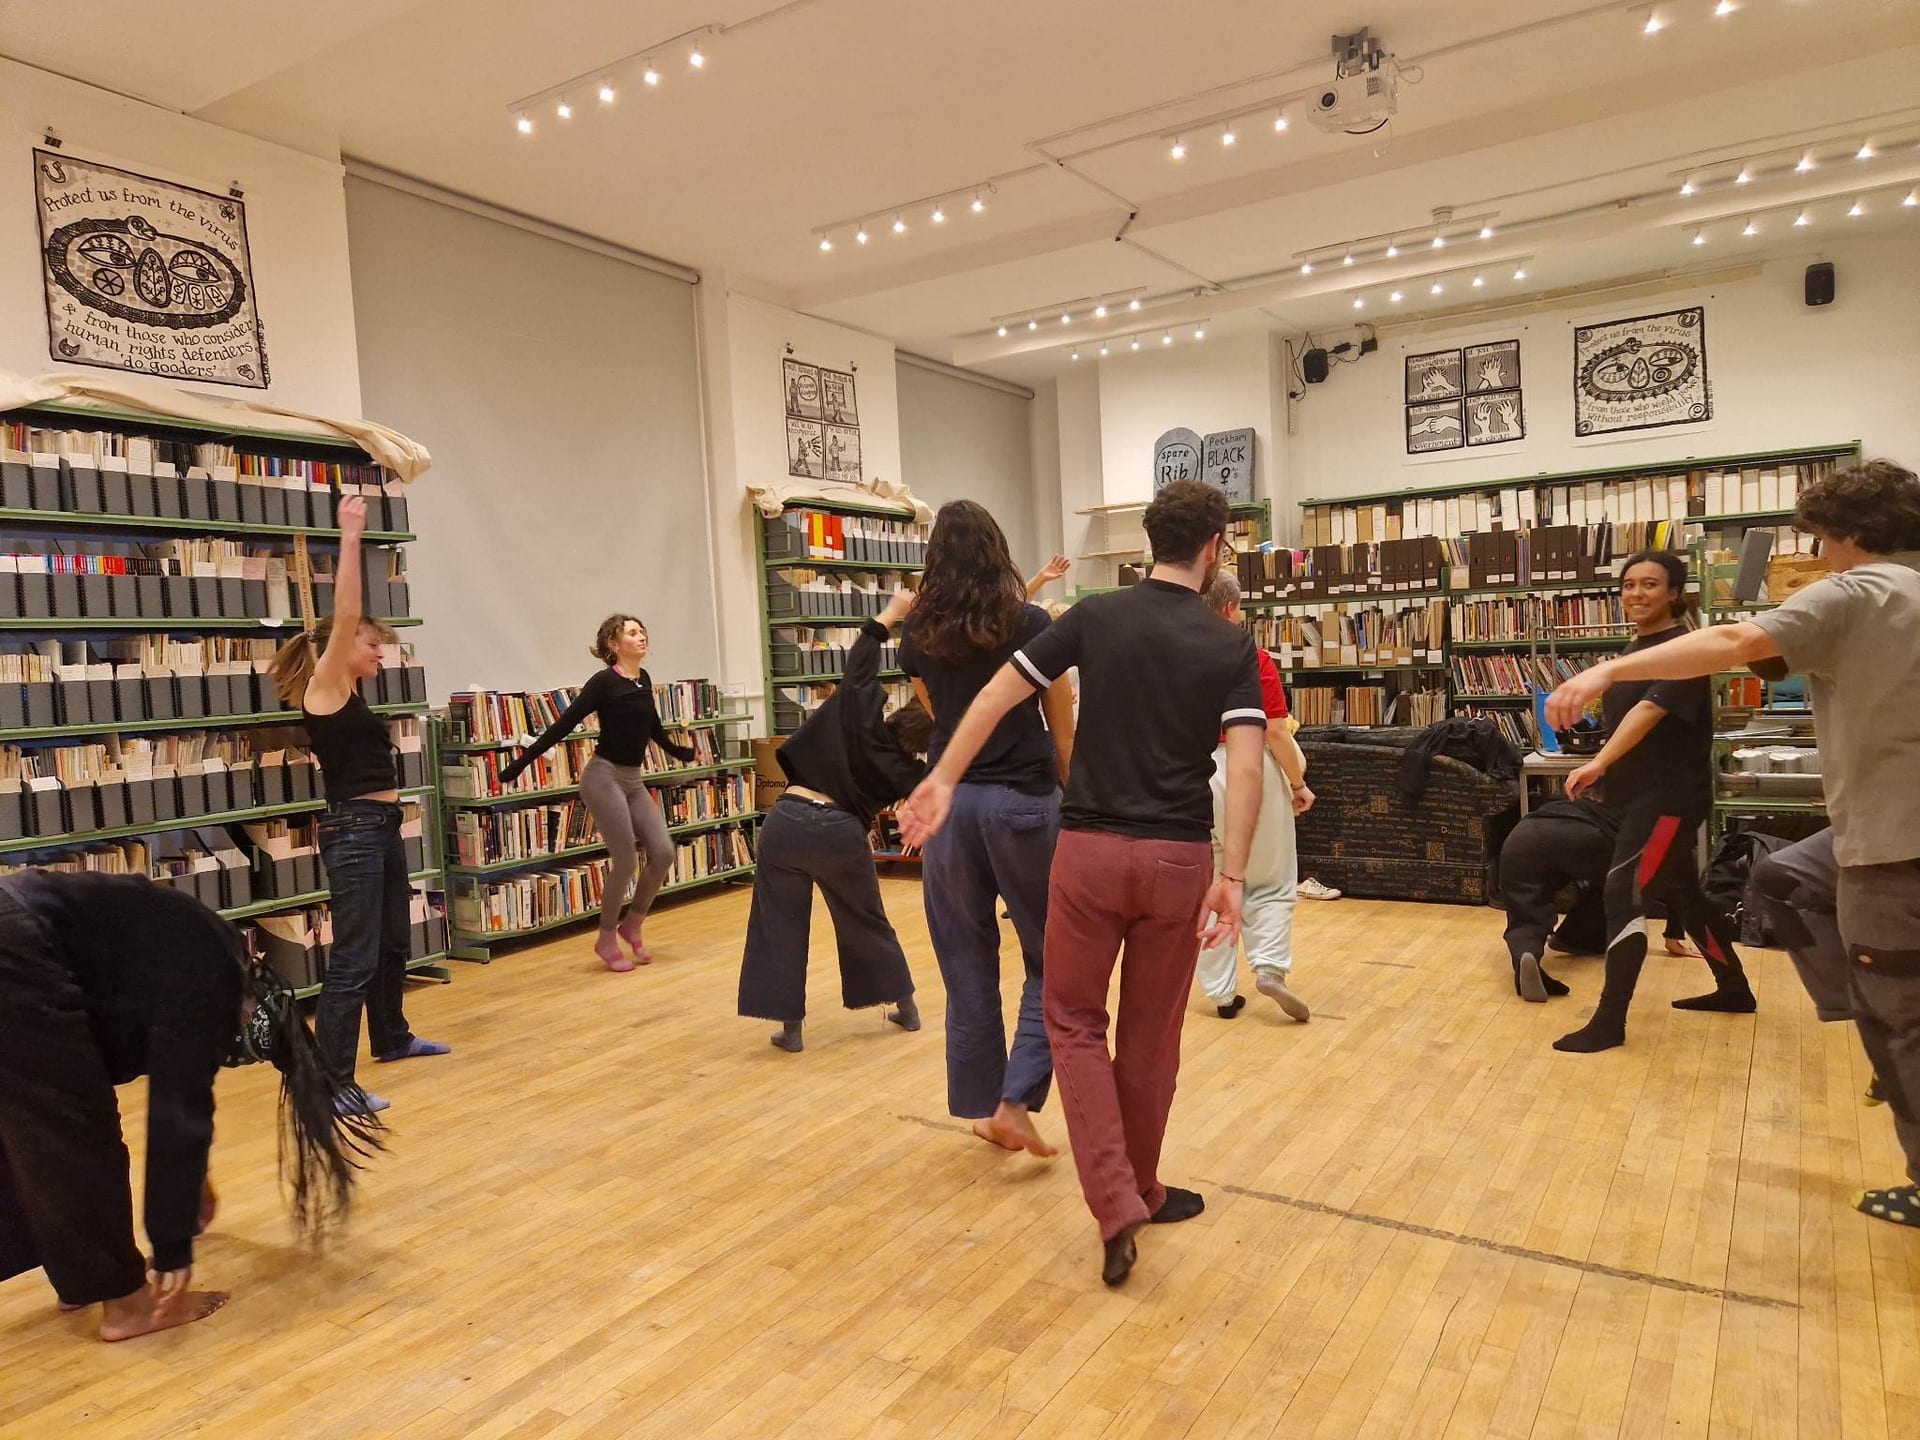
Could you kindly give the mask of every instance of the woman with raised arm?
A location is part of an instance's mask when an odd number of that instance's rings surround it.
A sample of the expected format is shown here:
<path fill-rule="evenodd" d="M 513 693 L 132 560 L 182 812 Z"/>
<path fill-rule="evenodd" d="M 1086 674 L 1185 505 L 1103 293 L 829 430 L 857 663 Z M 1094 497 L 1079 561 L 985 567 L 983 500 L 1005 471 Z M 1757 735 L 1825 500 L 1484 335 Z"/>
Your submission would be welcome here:
<path fill-rule="evenodd" d="M 361 547 L 365 524 L 365 501 L 355 495 L 340 502 L 341 552 L 335 578 L 333 615 L 277 652 L 271 671 L 284 702 L 299 708 L 322 775 L 327 807 L 319 822 L 319 844 L 330 890 L 333 942 L 314 1019 L 318 1046 L 336 1080 L 350 1087 L 354 1078 L 363 1009 L 373 1055 L 381 1063 L 449 1053 L 449 1046 L 415 1037 L 404 1016 L 403 996 L 411 950 L 410 883 L 401 831 L 402 818 L 394 753 L 385 723 L 373 713 L 358 689 L 380 669 L 380 647 L 397 639 L 391 628 L 364 615 Z M 353 1088 L 347 1101 L 375 1112 L 388 1108 L 388 1100 Z"/>
<path fill-rule="evenodd" d="M 1553 1043 L 1557 1050 L 1588 1054 L 1624 1044 L 1626 1015 L 1647 953 L 1646 902 L 1663 902 L 1710 963 L 1717 987 L 1709 994 L 1673 1002 L 1675 1009 L 1751 1013 L 1756 1003 L 1734 947 L 1733 927 L 1700 890 L 1694 836 L 1711 812 L 1713 778 L 1711 681 L 1704 679 L 1616 684 L 1605 694 L 1604 711 L 1609 737 L 1600 753 L 1566 777 L 1566 795 L 1575 801 L 1605 779 L 1604 805 L 1620 820 L 1603 894 L 1608 941 L 1602 994 L 1589 1024 Z M 1621 575 L 1622 606 L 1636 633 L 1628 655 L 1684 636 L 1686 561 L 1670 551 L 1648 551 L 1630 557 Z M 1545 995 L 1536 955 L 1522 954 L 1515 963 L 1522 996 Z"/>
<path fill-rule="evenodd" d="M 599 736 L 595 753 L 581 773 L 580 791 L 608 848 L 610 863 L 595 952 L 610 971 L 627 972 L 653 958 L 643 939 L 644 920 L 671 867 L 674 851 L 664 814 L 648 788 L 645 767 L 649 742 L 685 764 L 695 758 L 696 752 L 669 739 L 656 707 L 652 682 L 643 665 L 650 645 L 645 625 L 633 616 L 616 613 L 602 622 L 590 651 L 604 666 L 588 680 L 567 710 L 499 776 L 502 784 L 512 783 L 526 767 L 592 715 L 598 715 Z M 619 947 L 623 939 L 634 953 L 630 961 Z"/>
<path fill-rule="evenodd" d="M 380 1145 L 379 1122 L 367 1118 L 357 1090 L 330 1074 L 284 983 L 248 957 L 240 933 L 190 896 L 139 877 L 29 869 L 0 880 L 0 1280 L 43 1268 L 64 1311 L 102 1305 L 101 1339 L 119 1341 L 204 1319 L 226 1303 L 225 1292 L 191 1290 L 195 1240 L 215 1218 L 216 1197 L 208 1175 L 216 1075 L 221 1065 L 267 1059 L 280 1071 L 280 1162 L 297 1224 L 316 1235 L 347 1213 L 358 1158 Z M 148 1076 L 144 1215 L 151 1260 L 136 1247 L 128 1160 L 113 1086 Z"/>
<path fill-rule="evenodd" d="M 951 1114 L 971 1120 L 974 1134 L 1006 1149 L 1053 1155 L 1030 1118 L 1049 1095 L 1053 1069 L 1041 1006 L 1049 879 L 1060 826 L 1061 789 L 1070 762 L 1074 725 L 1073 687 L 1064 676 L 1009 711 L 956 790 L 950 824 L 926 846 L 922 877 L 928 929 L 948 994 L 947 1041 L 948 1104 Z M 1023 586 L 1003 533 L 989 512 L 973 501 L 944 504 L 935 519 L 917 599 L 903 632 L 899 663 L 934 720 L 930 762 L 938 763 L 962 715 L 988 680 L 1022 647 L 1049 627 L 1047 612 L 1023 599 L 1037 587 Z M 1001 1006 L 999 900 L 1004 899 L 1021 947 L 1024 974 L 1016 1033 L 1009 1050 Z"/>

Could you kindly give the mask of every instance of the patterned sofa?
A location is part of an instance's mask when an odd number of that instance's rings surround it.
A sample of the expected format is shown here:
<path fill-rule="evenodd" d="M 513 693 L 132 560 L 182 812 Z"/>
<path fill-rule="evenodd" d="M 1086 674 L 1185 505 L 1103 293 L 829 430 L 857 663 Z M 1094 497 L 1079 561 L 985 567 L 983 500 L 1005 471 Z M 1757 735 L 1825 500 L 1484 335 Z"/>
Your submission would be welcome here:
<path fill-rule="evenodd" d="M 1384 728 L 1372 730 L 1301 730 L 1297 736 L 1308 762 L 1307 780 L 1317 804 L 1296 823 L 1299 872 L 1356 897 L 1476 904 L 1494 903 L 1497 893 L 1496 867 L 1500 844 L 1517 817 L 1518 783 L 1498 781 L 1459 760 L 1440 755 L 1432 760 L 1420 802 L 1409 810 L 1393 794 L 1405 748 L 1423 732 L 1417 728 Z"/>

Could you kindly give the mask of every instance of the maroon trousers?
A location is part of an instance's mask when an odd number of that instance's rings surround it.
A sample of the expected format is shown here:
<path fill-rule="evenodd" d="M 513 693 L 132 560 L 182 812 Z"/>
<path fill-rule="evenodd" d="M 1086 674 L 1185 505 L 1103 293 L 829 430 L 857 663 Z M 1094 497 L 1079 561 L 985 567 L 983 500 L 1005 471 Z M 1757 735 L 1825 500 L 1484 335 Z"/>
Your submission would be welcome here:
<path fill-rule="evenodd" d="M 1149 1218 L 1166 1201 L 1157 1168 L 1178 1072 L 1181 1025 L 1199 950 L 1197 930 L 1213 864 L 1210 843 L 1135 839 L 1096 831 L 1063 831 L 1052 866 L 1045 950 L 1043 1009 L 1057 1083 L 1083 1193 L 1105 1240 Z M 1110 982 L 1117 958 L 1121 966 L 1119 1008 L 1112 1054 L 1108 1048 Z"/>

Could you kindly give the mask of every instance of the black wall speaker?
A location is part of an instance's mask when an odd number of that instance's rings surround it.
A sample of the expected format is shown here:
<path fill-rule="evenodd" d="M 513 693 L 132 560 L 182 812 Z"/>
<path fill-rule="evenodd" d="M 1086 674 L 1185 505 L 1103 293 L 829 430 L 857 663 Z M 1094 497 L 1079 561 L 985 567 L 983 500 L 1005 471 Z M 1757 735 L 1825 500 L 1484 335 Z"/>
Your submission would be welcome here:
<path fill-rule="evenodd" d="M 1810 307 L 1828 305 L 1834 301 L 1836 290 L 1835 267 L 1830 261 L 1808 265 L 1805 274 L 1805 304 Z"/>
<path fill-rule="evenodd" d="M 1327 380 L 1329 372 L 1329 362 L 1327 350 L 1317 347 L 1306 350 L 1301 357 L 1302 372 L 1305 382 L 1309 384 L 1320 384 Z"/>

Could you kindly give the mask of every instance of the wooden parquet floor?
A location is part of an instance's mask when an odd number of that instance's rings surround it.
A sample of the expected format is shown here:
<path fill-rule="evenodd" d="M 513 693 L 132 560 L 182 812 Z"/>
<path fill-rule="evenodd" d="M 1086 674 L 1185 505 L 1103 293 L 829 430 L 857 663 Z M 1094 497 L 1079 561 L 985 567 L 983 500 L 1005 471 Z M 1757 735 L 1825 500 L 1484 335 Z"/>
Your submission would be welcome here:
<path fill-rule="evenodd" d="M 1548 1048 L 1593 1003 L 1600 962 L 1562 962 L 1573 998 L 1535 1007 L 1513 999 L 1492 910 L 1347 901 L 1299 907 L 1296 979 L 1316 1018 L 1294 1026 L 1258 997 L 1230 1024 L 1194 995 L 1164 1174 L 1206 1193 L 1204 1217 L 1146 1233 L 1132 1282 L 1109 1293 L 1069 1157 L 1048 1164 L 991 1150 L 944 1113 L 941 995 L 913 879 L 887 881 L 887 901 L 916 967 L 928 1029 L 915 1036 L 839 1008 L 835 968 L 815 960 L 807 1053 L 775 1052 L 766 1025 L 732 1016 L 746 895 L 735 891 L 663 910 L 649 927 L 658 963 L 625 977 L 601 972 L 583 931 L 410 993 L 410 1018 L 456 1054 L 368 1073 L 393 1104 L 391 1150 L 368 1175 L 353 1228 L 318 1256 L 291 1243 L 276 1189 L 266 1074 L 223 1076 L 214 1165 L 225 1208 L 200 1251 L 198 1278 L 235 1294 L 210 1322 L 118 1347 L 92 1342 L 93 1317 L 60 1317 L 40 1276 L 0 1284 L 0 1436 L 336 1437 L 1045 1436 L 1920 1436 L 1920 1235 L 1850 1211 L 1850 1192 L 1902 1174 L 1886 1113 L 1860 1105 L 1868 1071 L 1848 1028 L 1818 1025 L 1784 955 L 1753 957 L 1758 1017 L 1680 1014 L 1666 1002 L 1703 987 L 1702 961 L 1651 959 L 1624 1050 L 1583 1058 Z M 123 1096 L 139 1175 L 141 1085 Z M 1064 1145 L 1064 1124 L 1051 1106 L 1041 1124 Z M 822 912 L 814 952 L 830 956 Z"/>

